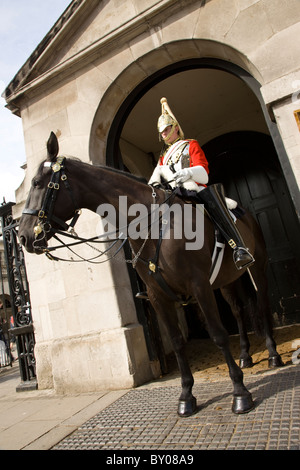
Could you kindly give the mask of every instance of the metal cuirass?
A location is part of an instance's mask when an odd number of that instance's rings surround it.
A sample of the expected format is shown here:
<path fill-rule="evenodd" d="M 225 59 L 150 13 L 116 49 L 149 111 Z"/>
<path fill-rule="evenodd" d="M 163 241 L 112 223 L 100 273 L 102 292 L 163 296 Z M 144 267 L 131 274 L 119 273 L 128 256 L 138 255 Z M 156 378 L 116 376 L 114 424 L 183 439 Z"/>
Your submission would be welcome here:
<path fill-rule="evenodd" d="M 174 170 L 174 171 L 178 171 L 184 168 L 188 168 L 190 165 L 189 144 L 190 143 L 185 141 L 180 147 L 176 149 L 176 151 L 172 154 L 168 160 L 167 165 L 171 166 Z"/>

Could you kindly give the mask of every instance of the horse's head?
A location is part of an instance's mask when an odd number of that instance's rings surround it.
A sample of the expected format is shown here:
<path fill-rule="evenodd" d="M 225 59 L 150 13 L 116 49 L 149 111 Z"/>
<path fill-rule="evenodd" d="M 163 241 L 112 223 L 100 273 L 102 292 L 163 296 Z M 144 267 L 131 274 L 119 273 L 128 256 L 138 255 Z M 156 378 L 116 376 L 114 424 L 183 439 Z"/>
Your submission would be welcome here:
<path fill-rule="evenodd" d="M 64 222 L 74 217 L 76 217 L 79 209 L 76 204 L 75 197 L 68 180 L 68 174 L 65 167 L 65 158 L 58 156 L 59 148 L 57 138 L 52 131 L 47 144 L 47 159 L 41 164 L 37 173 L 32 180 L 31 188 L 26 203 L 19 225 L 19 239 L 28 252 L 39 254 L 45 252 L 47 246 L 47 242 L 54 234 L 56 230 L 67 230 L 69 226 Z"/>

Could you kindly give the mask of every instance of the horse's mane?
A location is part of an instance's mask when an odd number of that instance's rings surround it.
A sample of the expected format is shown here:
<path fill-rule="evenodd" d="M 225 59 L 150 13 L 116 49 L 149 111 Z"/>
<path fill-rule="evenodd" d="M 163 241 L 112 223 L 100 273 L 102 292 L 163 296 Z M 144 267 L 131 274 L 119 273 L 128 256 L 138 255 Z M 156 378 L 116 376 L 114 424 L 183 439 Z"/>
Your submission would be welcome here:
<path fill-rule="evenodd" d="M 98 164 L 92 165 L 88 163 L 84 162 L 82 162 L 79 158 L 75 157 L 65 157 L 74 161 L 77 161 L 85 165 L 87 165 L 91 167 L 99 168 L 110 172 L 125 176 L 126 177 L 135 181 L 142 183 L 146 185 L 147 184 L 147 180 L 143 177 L 135 175 L 123 170 L 118 169 L 104 165 Z"/>
<path fill-rule="evenodd" d="M 147 185 L 147 181 L 146 178 L 129 173 L 129 172 L 104 165 L 98 164 L 92 165 L 88 163 L 84 162 L 77 157 L 69 156 L 64 156 L 69 160 L 73 160 L 71 161 L 79 162 L 84 165 L 89 165 L 87 166 L 98 168 L 122 175 L 128 178 L 143 184 Z M 40 165 L 38 171 L 39 174 L 42 171 L 44 164 L 47 160 L 44 160 Z"/>
<path fill-rule="evenodd" d="M 124 176 L 128 178 L 136 181 L 142 183 L 147 184 L 147 180 L 143 177 L 132 174 L 126 171 L 117 169 L 112 167 L 110 167 L 103 165 L 98 164 L 93 166 L 95 166 L 95 167 L 110 171 L 110 172 L 119 174 Z"/>

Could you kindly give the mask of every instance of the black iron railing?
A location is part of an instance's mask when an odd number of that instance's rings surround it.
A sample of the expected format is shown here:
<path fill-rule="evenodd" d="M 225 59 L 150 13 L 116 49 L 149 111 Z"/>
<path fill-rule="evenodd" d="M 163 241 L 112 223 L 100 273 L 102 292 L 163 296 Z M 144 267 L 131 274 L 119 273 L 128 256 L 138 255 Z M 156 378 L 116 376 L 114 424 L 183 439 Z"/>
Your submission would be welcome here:
<path fill-rule="evenodd" d="M 0 213 L 1 227 L 4 249 L 4 258 L 7 270 L 7 279 L 9 287 L 11 303 L 12 322 L 13 326 L 9 329 L 9 333 L 15 337 L 21 377 L 21 382 L 16 391 L 32 389 L 37 389 L 36 374 L 36 365 L 34 351 L 35 341 L 31 310 L 30 296 L 25 264 L 24 255 L 21 244 L 19 243 L 17 235 L 17 229 L 18 223 L 13 219 L 12 212 L 13 203 L 9 203 L 0 205 Z"/>

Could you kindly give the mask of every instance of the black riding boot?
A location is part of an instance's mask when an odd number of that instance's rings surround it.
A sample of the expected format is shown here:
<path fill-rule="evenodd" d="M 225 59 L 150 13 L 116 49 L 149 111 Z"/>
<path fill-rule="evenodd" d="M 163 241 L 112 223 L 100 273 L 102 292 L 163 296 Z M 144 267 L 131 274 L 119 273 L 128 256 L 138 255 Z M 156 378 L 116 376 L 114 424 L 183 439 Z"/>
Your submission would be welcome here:
<path fill-rule="evenodd" d="M 215 184 L 209 186 L 198 193 L 198 197 L 204 202 L 206 209 L 214 222 L 220 230 L 225 239 L 233 250 L 233 259 L 238 270 L 241 269 L 254 263 L 254 258 L 246 247 L 242 238 L 229 213 L 227 208 L 223 186 L 220 184 Z"/>

